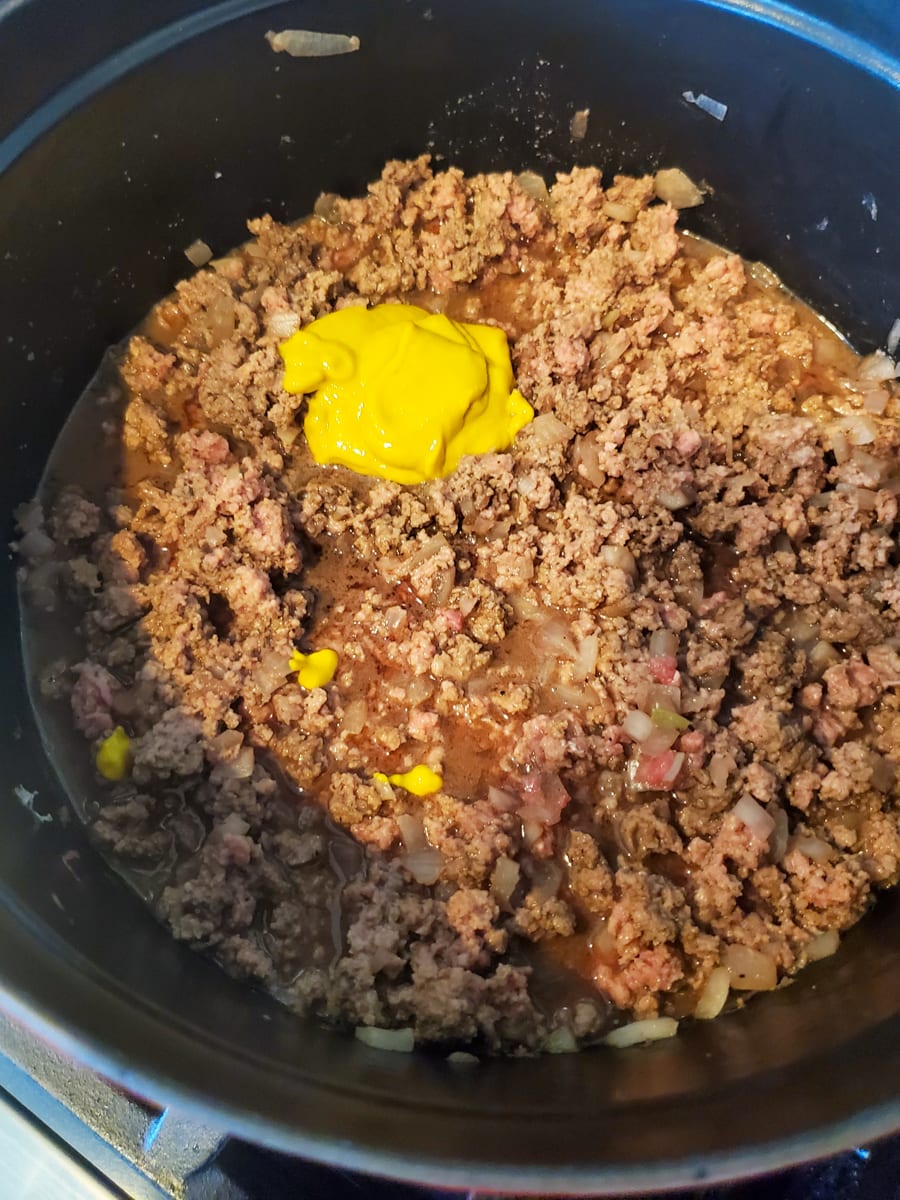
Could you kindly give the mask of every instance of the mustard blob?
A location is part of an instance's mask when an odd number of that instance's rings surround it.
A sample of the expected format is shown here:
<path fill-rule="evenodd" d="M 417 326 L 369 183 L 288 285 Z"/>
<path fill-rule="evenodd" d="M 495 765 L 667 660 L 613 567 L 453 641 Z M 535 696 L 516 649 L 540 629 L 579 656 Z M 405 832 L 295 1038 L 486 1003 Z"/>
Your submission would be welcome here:
<path fill-rule="evenodd" d="M 519 431 L 534 417 L 533 409 L 515 387 L 506 334 L 491 326 L 460 323 L 416 306 L 387 303 L 373 308 L 349 307 L 317 319 L 278 346 L 285 366 L 283 388 L 291 394 L 310 393 L 304 429 L 313 457 L 318 464 L 342 465 L 360 473 L 410 485 L 451 474 L 464 456 L 508 449 Z"/>
<path fill-rule="evenodd" d="M 379 782 L 386 782 L 399 787 L 419 797 L 423 797 L 439 791 L 443 785 L 442 777 L 423 764 L 418 764 L 405 773 L 387 775 L 380 772 L 375 772 L 372 778 Z"/>
<path fill-rule="evenodd" d="M 328 648 L 306 654 L 294 649 L 289 661 L 289 671 L 296 672 L 297 683 L 306 690 L 323 687 L 333 679 L 338 665 L 338 655 L 333 649 Z"/>
<path fill-rule="evenodd" d="M 132 758 L 130 740 L 124 729 L 120 726 L 116 726 L 112 733 L 103 740 L 97 750 L 95 760 L 96 767 L 100 774 L 110 781 L 118 781 L 123 779 L 127 774 L 131 766 Z"/>

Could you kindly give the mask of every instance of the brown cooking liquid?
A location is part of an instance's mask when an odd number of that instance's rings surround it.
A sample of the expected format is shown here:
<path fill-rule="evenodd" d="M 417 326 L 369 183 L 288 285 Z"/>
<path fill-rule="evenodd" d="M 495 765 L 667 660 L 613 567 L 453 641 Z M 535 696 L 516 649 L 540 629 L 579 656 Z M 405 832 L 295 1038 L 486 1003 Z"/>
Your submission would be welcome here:
<path fill-rule="evenodd" d="M 111 485 L 135 496 L 147 482 L 164 486 L 171 475 L 137 455 L 124 452 L 117 432 L 125 404 L 112 353 L 75 407 L 49 461 L 41 490 L 52 497 L 65 482 L 77 482 L 89 497 L 99 501 Z M 533 965 L 533 995 L 551 1013 L 583 1003 L 609 1007 L 611 1025 L 618 1015 L 590 983 L 597 955 L 603 952 L 602 937 L 587 914 L 581 914 L 581 927 L 573 936 L 511 946 L 510 957 Z M 315 596 L 314 619 L 304 648 L 330 644 L 338 605 L 352 610 L 353 599 L 372 587 L 384 592 L 390 587 L 374 565 L 359 561 L 349 545 L 334 545 L 322 537 L 318 557 L 305 573 L 304 584 Z M 499 774 L 496 730 L 485 728 L 467 707 L 442 720 L 446 752 L 443 786 L 451 796 L 476 799 L 485 795 L 488 786 L 504 782 Z M 446 300 L 430 294 L 414 294 L 401 298 L 467 321 L 497 320 L 515 339 L 536 323 L 530 312 L 527 274 L 501 275 L 486 286 L 459 290 Z M 67 712 L 41 698 L 34 689 L 33 701 L 48 744 L 80 816 L 91 821 L 90 766 L 83 739 L 73 733 Z M 515 621 L 488 669 L 493 675 L 500 670 L 509 682 L 537 686 L 530 713 L 552 711 L 559 706 L 547 652 L 536 648 L 529 624 Z M 802 378 L 799 407 L 810 415 L 819 417 L 819 396 L 837 393 L 836 378 L 855 372 L 856 356 L 827 323 L 799 301 L 795 302 L 801 322 L 812 329 L 817 349 L 815 362 Z M 58 611 L 48 619 L 32 613 L 25 623 L 22 642 L 33 679 L 56 657 L 77 658 L 73 630 L 77 614 Z M 326 818 L 324 825 L 332 868 L 339 885 L 361 869 L 362 852 L 347 832 Z M 373 482 L 341 468 L 321 468 L 313 463 L 301 438 L 289 469 L 296 489 L 322 470 L 358 494 L 368 492 Z M 343 704 L 374 689 L 407 682 L 374 661 L 354 665 L 351 686 L 339 688 Z M 113 865 L 147 900 L 156 897 L 178 863 L 173 855 L 147 872 L 118 862 Z M 181 317 L 168 298 L 152 310 L 140 330 L 162 345 L 176 337 Z M 371 770 L 403 769 L 404 745 L 393 755 L 367 741 L 365 730 L 356 737 L 361 762 Z M 769 271 L 750 265 L 749 295 L 785 297 L 785 291 Z M 724 250 L 684 232 L 681 241 L 689 260 L 701 264 Z M 729 589 L 731 561 L 721 553 L 711 565 L 708 587 Z M 676 856 L 659 856 L 652 869 L 683 883 L 684 862 Z M 198 845 L 204 831 L 182 797 L 174 796 L 169 819 L 196 822 Z M 338 886 L 331 919 L 335 955 L 340 954 L 342 935 Z M 277 802 L 298 803 L 298 791 L 281 771 L 282 790 Z M 170 413 L 184 429 L 191 427 L 195 415 L 187 405 Z M 674 1016 L 690 1012 L 692 997 L 674 998 Z M 565 255 L 560 254 L 548 269 L 565 272 Z M 624 857 L 621 846 L 603 846 L 614 859 Z M 330 771 L 325 772 L 315 790 L 326 793 Z M 93 476 L 85 478 L 85 463 L 92 463 Z M 408 711 L 399 706 L 396 714 L 401 721 Z M 263 917 L 259 936 L 266 936 Z"/>

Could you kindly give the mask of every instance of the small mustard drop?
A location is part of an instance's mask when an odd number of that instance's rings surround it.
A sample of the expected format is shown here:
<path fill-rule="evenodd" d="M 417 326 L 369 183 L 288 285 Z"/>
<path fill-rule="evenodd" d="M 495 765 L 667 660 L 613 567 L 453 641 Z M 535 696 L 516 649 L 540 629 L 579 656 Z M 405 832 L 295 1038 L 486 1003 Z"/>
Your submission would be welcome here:
<path fill-rule="evenodd" d="M 423 764 L 418 764 L 405 773 L 388 775 L 380 772 L 375 772 L 372 777 L 379 782 L 387 782 L 394 786 L 400 787 L 414 795 L 421 797 L 432 794 L 439 791 L 443 785 L 442 777 Z"/>
<path fill-rule="evenodd" d="M 122 727 L 118 726 L 104 740 L 100 745 L 95 755 L 95 764 L 100 774 L 105 778 L 111 781 L 119 781 L 126 776 L 130 768 L 132 759 L 130 739 Z"/>
<path fill-rule="evenodd" d="M 333 679 L 338 665 L 338 654 L 332 649 L 324 649 L 306 654 L 294 649 L 289 661 L 289 670 L 296 673 L 297 683 L 305 689 L 310 690 L 319 687 L 323 687 Z"/>
<path fill-rule="evenodd" d="M 318 464 L 342 465 L 355 471 L 409 485 L 450 475 L 464 456 L 509 449 L 517 433 L 534 418 L 532 407 L 515 387 L 508 343 L 503 331 L 493 326 L 461 323 L 413 305 L 385 304 L 371 308 L 349 307 L 320 317 L 278 346 L 285 365 L 283 388 L 291 394 L 310 393 L 304 429 L 313 457 Z"/>

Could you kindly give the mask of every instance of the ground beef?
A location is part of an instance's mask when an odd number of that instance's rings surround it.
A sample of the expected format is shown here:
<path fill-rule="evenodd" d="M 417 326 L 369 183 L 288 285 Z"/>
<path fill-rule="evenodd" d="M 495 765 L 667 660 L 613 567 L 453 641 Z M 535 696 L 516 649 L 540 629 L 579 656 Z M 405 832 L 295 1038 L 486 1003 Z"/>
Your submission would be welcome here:
<path fill-rule="evenodd" d="M 297 1008 L 346 1025 L 410 1026 L 419 1042 L 476 1043 L 489 1052 L 534 1052 L 562 1030 L 588 1042 L 629 1017 L 690 1016 L 712 970 L 737 946 L 767 954 L 782 979 L 803 965 L 815 937 L 847 928 L 900 872 L 900 661 L 895 644 L 900 598 L 896 552 L 899 433 L 896 385 L 861 381 L 858 360 L 796 302 L 740 261 L 677 231 L 675 210 L 655 200 L 652 177 L 604 179 L 595 167 L 559 175 L 543 200 L 509 173 L 469 177 L 421 159 L 390 163 L 365 196 L 331 201 L 327 220 L 250 222 L 254 240 L 185 281 L 155 309 L 118 358 L 119 436 L 126 460 L 105 496 L 58 472 L 59 490 L 19 509 L 22 594 L 38 609 L 72 617 L 72 653 L 30 647 L 45 704 L 69 704 L 75 727 L 95 750 L 120 725 L 130 741 L 123 779 L 100 779 L 84 816 L 113 859 L 153 873 L 156 909 L 175 934 Z M 450 477 L 411 488 L 313 464 L 302 434 L 303 398 L 283 392 L 279 340 L 328 311 L 398 299 L 500 327 L 508 334 L 517 384 L 538 414 L 509 451 L 464 459 Z M 326 686 L 303 690 L 288 665 L 293 650 L 337 649 L 338 672 Z M 387 778 L 421 764 L 442 776 L 439 790 L 422 798 Z"/>

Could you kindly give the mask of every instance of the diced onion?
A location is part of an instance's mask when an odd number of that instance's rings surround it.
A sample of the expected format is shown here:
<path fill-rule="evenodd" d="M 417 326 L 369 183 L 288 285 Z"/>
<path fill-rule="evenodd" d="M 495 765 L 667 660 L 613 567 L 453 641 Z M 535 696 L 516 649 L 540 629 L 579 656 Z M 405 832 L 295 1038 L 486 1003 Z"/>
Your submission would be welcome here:
<path fill-rule="evenodd" d="M 634 556 L 626 547 L 615 545 L 603 545 L 600 551 L 601 556 L 607 565 L 633 576 L 637 574 L 637 566 Z"/>
<path fill-rule="evenodd" d="M 805 954 L 808 961 L 818 961 L 831 956 L 837 951 L 840 941 L 838 932 L 834 930 L 828 930 L 814 937 L 805 948 Z"/>
<path fill-rule="evenodd" d="M 449 546 L 446 536 L 442 533 L 438 533 L 427 540 L 418 547 L 409 558 L 404 561 L 403 567 L 406 573 L 411 572 L 434 556 L 442 549 Z"/>
<path fill-rule="evenodd" d="M 596 693 L 590 686 L 576 687 L 566 684 L 559 683 L 553 685 L 548 689 L 550 697 L 557 703 L 563 707 L 578 709 L 590 708 L 598 703 L 598 698 Z"/>
<path fill-rule="evenodd" d="M 573 660 L 577 658 L 578 652 L 570 626 L 557 618 L 550 618 L 540 625 L 535 636 L 535 643 L 538 649 L 552 652 Z"/>
<path fill-rule="evenodd" d="M 437 849 L 430 847 L 407 853 L 401 857 L 401 861 L 417 883 L 430 886 L 437 882 L 445 862 L 443 854 Z"/>
<path fill-rule="evenodd" d="M 676 1035 L 679 1023 L 673 1018 L 663 1017 L 638 1021 L 619 1027 L 608 1034 L 603 1040 L 604 1044 L 616 1048 L 625 1048 L 642 1043 L 668 1039 Z"/>
<path fill-rule="evenodd" d="M 622 723 L 622 728 L 633 740 L 639 743 L 645 742 L 654 731 L 654 723 L 648 715 L 638 710 L 631 710 L 626 715 Z"/>
<path fill-rule="evenodd" d="M 666 629 L 658 629 L 652 634 L 649 645 L 650 655 L 654 657 L 676 657 L 678 652 L 678 639 L 675 633 Z"/>
<path fill-rule="evenodd" d="M 736 764 L 730 756 L 718 753 L 710 758 L 707 769 L 710 777 L 710 781 L 717 790 L 722 791 L 726 787 L 729 773 L 736 768 Z"/>
<path fill-rule="evenodd" d="M 889 401 L 888 392 L 882 387 L 868 387 L 864 390 L 861 389 L 863 398 L 863 407 L 865 411 L 874 415 L 883 415 L 886 409 Z"/>
<path fill-rule="evenodd" d="M 719 1015 L 727 1000 L 731 985 L 731 976 L 727 967 L 720 966 L 713 969 L 709 976 L 697 1002 L 694 1012 L 694 1016 L 703 1020 L 710 1020 Z"/>
<path fill-rule="evenodd" d="M 659 726 L 654 723 L 653 731 L 642 745 L 641 750 L 642 756 L 655 756 L 672 747 L 679 737 L 679 730 L 673 727 L 665 728 Z"/>
<path fill-rule="evenodd" d="M 184 249 L 184 253 L 193 266 L 199 268 L 205 265 L 212 259 L 213 253 L 209 245 L 200 239 L 197 239 Z"/>
<path fill-rule="evenodd" d="M 606 482 L 606 474 L 600 465 L 600 449 L 599 434 L 595 431 L 576 440 L 572 454 L 573 464 L 577 473 L 596 487 L 603 487 Z"/>
<path fill-rule="evenodd" d="M 248 779 L 253 773 L 255 762 L 255 755 L 252 746 L 245 746 L 237 755 L 231 764 L 231 770 L 236 778 L 241 779 Z"/>
<path fill-rule="evenodd" d="M 827 641 L 819 640 L 809 653 L 810 664 L 816 672 L 821 674 L 829 667 L 841 661 L 841 656 L 835 647 Z"/>
<path fill-rule="evenodd" d="M 732 813 L 737 818 L 748 828 L 753 835 L 766 842 L 775 828 L 775 822 L 772 816 L 755 801 L 752 796 L 744 794 L 734 807 Z"/>
<path fill-rule="evenodd" d="M 863 446 L 873 443 L 877 436 L 877 428 L 869 416 L 859 414 L 855 414 L 843 418 L 836 423 L 836 427 L 845 434 L 846 438 L 852 446 Z"/>
<path fill-rule="evenodd" d="M 774 820 L 774 830 L 770 842 L 769 850 L 772 860 L 777 863 L 781 862 L 787 850 L 789 838 L 789 823 L 787 813 L 781 806 L 777 806 L 774 810 L 773 816 Z"/>
<path fill-rule="evenodd" d="M 544 1052 L 553 1054 L 572 1053 L 578 1051 L 578 1045 L 574 1034 L 570 1028 L 563 1026 L 552 1031 L 543 1041 L 542 1048 Z"/>
<path fill-rule="evenodd" d="M 657 197 L 663 201 L 679 209 L 698 206 L 703 203 L 703 194 L 686 173 L 677 168 L 668 168 L 657 171 L 654 180 L 654 190 Z"/>
<path fill-rule="evenodd" d="M 359 734 L 365 726 L 368 715 L 368 708 L 365 700 L 359 698 L 350 702 L 345 709 L 341 727 L 343 732 L 350 735 Z"/>
<path fill-rule="evenodd" d="M 532 171 L 525 171 L 516 176 L 516 181 L 524 192 L 533 199 L 541 203 L 547 203 L 549 199 L 549 194 L 546 183 L 542 176 Z"/>
<path fill-rule="evenodd" d="M 525 428 L 529 442 L 542 446 L 548 446 L 559 443 L 568 442 L 573 436 L 573 430 L 551 413 L 541 413 Z"/>
<path fill-rule="evenodd" d="M 404 848 L 408 854 L 429 848 L 423 822 L 421 818 L 408 814 L 400 814 L 396 819 L 401 832 Z"/>
<path fill-rule="evenodd" d="M 377 1049 L 403 1053 L 413 1052 L 415 1042 L 414 1032 L 411 1028 L 399 1029 L 388 1029 L 372 1026 L 360 1026 L 355 1029 L 355 1038 L 367 1046 Z"/>
<path fill-rule="evenodd" d="M 898 365 L 886 354 L 879 350 L 863 358 L 859 364 L 856 377 L 861 380 L 876 382 L 883 382 L 897 377 Z"/>
<path fill-rule="evenodd" d="M 777 983 L 777 971 L 775 962 L 769 955 L 750 947 L 738 944 L 726 946 L 723 958 L 729 972 L 731 987 L 736 990 L 745 990 L 762 991 L 774 989 Z"/>
<path fill-rule="evenodd" d="M 321 220 L 326 223 L 332 224 L 337 223 L 337 205 L 341 199 L 338 194 L 325 192 L 319 195 L 314 205 L 313 210 L 314 215 Z"/>
<path fill-rule="evenodd" d="M 827 863 L 833 855 L 833 847 L 826 841 L 820 838 L 812 836 L 796 835 L 789 840 L 789 852 L 797 851 L 810 859 L 821 864 Z"/>
<path fill-rule="evenodd" d="M 501 856 L 496 861 L 491 878 L 491 890 L 498 899 L 508 903 L 519 881 L 520 873 L 520 867 L 517 862 L 505 856 Z"/>
<path fill-rule="evenodd" d="M 266 328 L 268 334 L 279 339 L 286 339 L 299 330 L 300 323 L 299 314 L 291 312 L 276 312 L 267 317 Z"/>
<path fill-rule="evenodd" d="M 851 496 L 862 511 L 874 511 L 877 506 L 877 494 L 870 489 L 846 484 L 838 483 L 833 494 L 845 494 Z"/>
<path fill-rule="evenodd" d="M 355 52 L 361 47 L 359 38 L 353 35 L 325 33 L 317 31 L 287 29 L 280 31 L 268 31 L 265 36 L 272 50 L 277 53 L 284 52 L 293 57 L 325 57 Z"/>
<path fill-rule="evenodd" d="M 570 135 L 573 140 L 579 141 L 585 138 L 587 131 L 590 112 L 589 107 L 581 110 L 576 111 L 570 121 Z"/>
<path fill-rule="evenodd" d="M 573 675 L 576 680 L 583 681 L 594 673 L 597 661 L 599 644 L 598 638 L 596 634 L 584 637 L 578 645 L 573 665 Z"/>
<path fill-rule="evenodd" d="M 406 696 L 408 703 L 412 706 L 420 705 L 432 695 L 434 688 L 433 683 L 427 678 L 423 676 L 415 678 L 407 685 L 406 692 Z"/>
<path fill-rule="evenodd" d="M 488 791 L 488 799 L 491 806 L 498 812 L 512 812 L 517 810 L 521 802 L 519 797 L 512 792 L 493 786 L 489 786 Z"/>
<path fill-rule="evenodd" d="M 695 498 L 689 489 L 683 488 L 671 489 L 662 489 L 657 492 L 657 500 L 662 506 L 671 511 L 676 511 L 692 504 Z"/>

